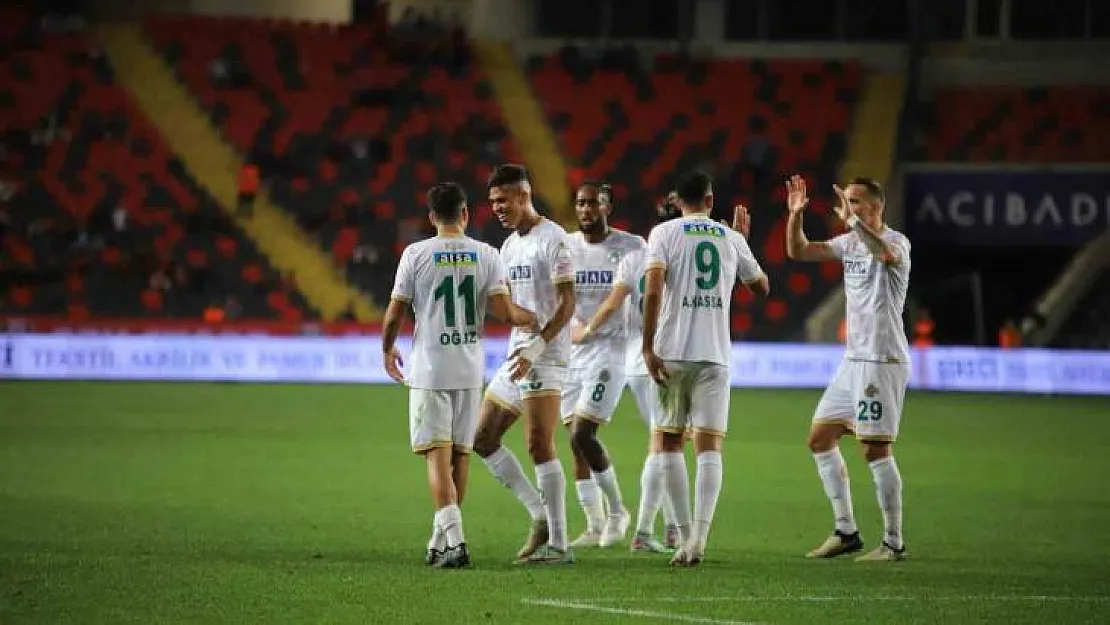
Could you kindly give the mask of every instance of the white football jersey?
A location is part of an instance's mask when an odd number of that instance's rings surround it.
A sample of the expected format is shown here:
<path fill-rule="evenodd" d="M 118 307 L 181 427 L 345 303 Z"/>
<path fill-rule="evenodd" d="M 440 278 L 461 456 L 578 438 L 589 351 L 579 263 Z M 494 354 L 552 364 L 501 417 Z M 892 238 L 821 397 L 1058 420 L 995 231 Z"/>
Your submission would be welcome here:
<path fill-rule="evenodd" d="M 910 363 L 910 352 L 902 316 L 908 289 L 910 270 L 910 242 L 903 234 L 886 227 L 880 235 L 899 259 L 897 264 L 887 265 L 869 251 L 859 234 L 853 231 L 834 237 L 828 243 L 836 257 L 842 261 L 846 299 L 847 327 L 847 358 L 883 362 L 894 360 L 905 363 Z"/>
<path fill-rule="evenodd" d="M 626 307 L 627 333 L 626 346 L 626 375 L 649 375 L 642 353 L 643 299 L 645 283 L 645 270 L 647 254 L 646 249 L 626 255 L 621 261 L 617 271 L 616 284 L 625 286 L 631 290 Z"/>
<path fill-rule="evenodd" d="M 512 299 L 515 304 L 534 313 L 541 328 L 553 317 L 558 305 L 557 284 L 571 282 L 575 279 L 567 232 L 563 228 L 551 220 L 544 218 L 524 235 L 514 231 L 504 242 L 501 249 L 501 259 L 509 284 Z M 567 366 L 570 343 L 569 322 L 549 344 L 535 364 L 551 366 Z M 510 338 L 509 353 L 532 338 L 534 334 L 525 328 L 513 328 Z"/>
<path fill-rule="evenodd" d="M 409 360 L 408 384 L 411 388 L 446 390 L 481 388 L 485 367 L 485 354 L 481 341 L 488 298 L 495 293 L 507 293 L 502 266 L 496 250 L 488 244 L 463 236 L 438 236 L 409 245 L 402 253 L 391 298 L 412 305 L 415 318 L 413 345 Z"/>
<path fill-rule="evenodd" d="M 763 273 L 743 236 L 728 227 L 713 221 L 706 215 L 692 215 L 671 220 L 656 226 L 649 235 L 647 269 L 664 268 L 666 272 L 661 314 L 655 337 L 655 353 L 664 360 L 712 363 L 729 367 L 731 358 L 730 315 L 731 297 L 737 278 L 746 283 L 758 280 Z"/>
<path fill-rule="evenodd" d="M 576 316 L 585 321 L 591 320 L 614 287 L 620 261 L 627 255 L 646 249 L 646 243 L 642 237 L 626 232 L 613 229 L 602 242 L 594 244 L 588 243 L 581 231 L 569 235 L 572 260 L 575 270 Z M 627 334 L 627 312 L 623 306 L 621 310 L 614 314 L 592 333 L 591 339 L 608 339 L 623 340 Z M 572 346 L 571 361 L 576 362 L 590 351 L 588 342 Z"/>

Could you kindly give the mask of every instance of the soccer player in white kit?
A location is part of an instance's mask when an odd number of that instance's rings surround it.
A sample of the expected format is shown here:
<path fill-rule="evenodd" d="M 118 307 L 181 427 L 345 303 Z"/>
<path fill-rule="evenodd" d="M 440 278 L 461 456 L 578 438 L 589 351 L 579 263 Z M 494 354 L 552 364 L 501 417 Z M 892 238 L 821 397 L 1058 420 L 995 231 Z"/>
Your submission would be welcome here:
<path fill-rule="evenodd" d="M 904 235 L 884 225 L 885 192 L 880 184 L 869 178 L 854 178 L 846 189 L 833 186 L 838 196 L 837 215 L 846 222 L 849 231 L 825 242 L 809 242 L 802 229 L 803 213 L 808 203 L 805 180 L 795 174 L 787 183 L 788 198 L 787 253 L 790 258 L 805 261 L 842 261 L 846 296 L 848 340 L 845 357 L 817 406 L 807 441 L 834 513 L 835 529 L 823 544 L 807 554 L 808 558 L 829 558 L 862 550 L 863 545 L 853 513 L 847 468 L 839 448 L 839 438 L 854 432 L 873 475 L 884 523 L 884 538 L 874 550 L 856 559 L 860 561 L 892 561 L 906 558 L 902 534 L 902 480 L 891 449 L 897 436 L 910 369 L 910 353 L 902 319 L 910 272 L 910 243 Z"/>
<path fill-rule="evenodd" d="M 572 343 L 568 380 L 562 394 L 561 413 L 564 423 L 570 429 L 575 461 L 574 467 L 578 499 L 587 518 L 587 529 L 570 545 L 576 548 L 598 546 L 606 549 L 623 541 L 631 520 L 622 499 L 615 469 L 597 435 L 599 427 L 611 421 L 625 384 L 626 314 L 600 325 L 585 325 L 612 290 L 620 260 L 630 254 L 642 253 L 647 244 L 641 237 L 609 227 L 608 216 L 612 208 L 612 192 L 608 185 L 597 182 L 586 182 L 575 193 L 575 208 L 580 230 L 570 235 L 572 258 L 575 270 L 576 327 L 572 328 Z"/>
<path fill-rule="evenodd" d="M 502 225 L 514 230 L 502 245 L 501 260 L 506 269 L 513 302 L 535 313 L 541 329 L 538 333 L 515 327 L 510 338 L 509 357 L 491 380 L 484 399 L 474 449 L 495 477 L 513 492 L 532 517 L 532 527 L 525 545 L 517 554 L 518 564 L 570 564 L 575 560 L 567 541 L 565 475 L 555 449 L 555 433 L 559 423 L 560 395 L 566 381 L 570 342 L 569 323 L 575 307 L 574 276 L 567 234 L 562 227 L 537 213 L 531 202 L 531 186 L 524 166 L 500 164 L 492 173 L 487 184 L 491 206 Z M 527 448 L 536 468 L 537 488 L 529 481 L 514 454 L 501 444 L 503 436 L 523 411 L 525 418 Z"/>
<path fill-rule="evenodd" d="M 464 536 L 460 507 L 466 490 L 469 454 L 475 434 L 485 358 L 481 340 L 486 307 L 494 317 L 527 327 L 535 323 L 535 316 L 511 303 L 497 252 L 491 246 L 465 236 L 464 232 L 468 217 L 465 194 L 457 184 L 445 183 L 434 186 L 428 193 L 429 217 L 438 232 L 435 237 L 409 245 L 402 253 L 391 298 L 383 324 L 383 363 L 391 379 L 409 386 L 410 439 L 413 450 L 425 457 L 430 490 L 437 507 L 425 563 L 443 568 L 468 567 L 470 559 Z M 416 321 L 408 379 L 402 373 L 403 360 L 395 344 L 405 312 L 411 307 Z"/>
<path fill-rule="evenodd" d="M 699 171 L 686 177 L 676 189 L 682 217 L 657 225 L 649 235 L 644 305 L 643 356 L 649 372 L 659 386 L 664 413 L 653 430 L 653 452 L 661 456 L 646 487 L 657 490 L 663 481 L 674 503 L 681 544 L 671 561 L 672 566 L 695 566 L 702 561 L 722 482 L 722 442 L 727 431 L 729 414 L 731 345 L 729 308 L 737 278 L 756 294 L 768 295 L 769 283 L 745 240 L 751 221 L 744 206 L 735 207 L 732 229 L 709 218 L 712 207 L 712 184 L 708 175 Z M 684 431 L 692 425 L 697 466 L 693 515 L 690 510 L 688 477 L 683 449 Z"/>
<path fill-rule="evenodd" d="M 627 334 L 625 363 L 626 383 L 649 430 L 658 422 L 663 412 L 657 386 L 648 373 L 642 354 L 643 294 L 645 283 L 646 249 L 628 255 L 621 259 L 612 291 L 584 327 L 601 327 L 615 314 L 626 311 Z M 650 446 L 641 474 L 641 494 L 636 532 L 631 545 L 632 552 L 668 553 L 678 546 L 678 534 L 674 519 L 674 508 L 667 490 L 658 488 L 651 489 L 646 486 L 656 472 L 655 466 L 660 456 L 651 452 Z M 655 518 L 662 507 L 665 524 L 665 538 L 662 543 L 654 537 Z M 572 330 L 572 340 L 577 342 L 584 331 L 581 325 Z M 631 294 L 631 301 L 625 304 Z"/>

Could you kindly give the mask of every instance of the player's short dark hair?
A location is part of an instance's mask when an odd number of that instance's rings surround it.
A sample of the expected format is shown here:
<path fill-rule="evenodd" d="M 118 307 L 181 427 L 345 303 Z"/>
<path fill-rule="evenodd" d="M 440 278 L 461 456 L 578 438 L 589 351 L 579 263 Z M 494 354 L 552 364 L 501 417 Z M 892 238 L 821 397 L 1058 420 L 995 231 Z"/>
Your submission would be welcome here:
<path fill-rule="evenodd" d="M 525 166 L 516 164 L 501 164 L 496 166 L 490 174 L 487 180 L 487 190 L 497 187 L 508 185 L 519 184 L 529 181 L 528 173 Z"/>
<path fill-rule="evenodd" d="M 427 193 L 427 200 L 429 209 L 438 221 L 445 223 L 457 223 L 461 218 L 462 210 L 468 200 L 461 186 L 453 182 L 445 182 L 434 185 Z"/>
<path fill-rule="evenodd" d="M 710 195 L 712 188 L 712 180 L 710 176 L 703 171 L 695 171 L 684 176 L 679 182 L 675 190 L 677 192 L 678 198 L 688 205 L 695 205 L 704 204 L 706 199 Z"/>
<path fill-rule="evenodd" d="M 607 199 L 607 203 L 611 206 L 613 205 L 613 193 L 611 185 L 602 181 L 592 180 L 588 180 L 579 185 L 579 189 L 590 187 L 596 189 L 599 195 L 605 195 Z"/>
<path fill-rule="evenodd" d="M 865 187 L 870 195 L 880 203 L 885 204 L 886 197 L 884 188 L 879 182 L 872 178 L 868 177 L 854 177 L 849 184 L 860 185 Z"/>

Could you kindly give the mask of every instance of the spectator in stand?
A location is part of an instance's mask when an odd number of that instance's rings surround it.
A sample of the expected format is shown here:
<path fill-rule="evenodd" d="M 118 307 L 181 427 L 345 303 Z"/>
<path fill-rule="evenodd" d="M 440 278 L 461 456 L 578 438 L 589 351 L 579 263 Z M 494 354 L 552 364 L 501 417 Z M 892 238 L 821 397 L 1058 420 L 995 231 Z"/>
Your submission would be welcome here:
<path fill-rule="evenodd" d="M 998 346 L 1004 349 L 1011 349 L 1020 347 L 1022 343 L 1022 337 L 1021 333 L 1013 319 L 1008 319 L 1001 327 L 998 334 Z"/>
<path fill-rule="evenodd" d="M 923 308 L 919 313 L 918 318 L 914 325 L 914 336 L 913 345 L 919 347 L 930 347 L 936 344 L 933 337 L 935 328 L 935 324 L 929 311 Z"/>
<path fill-rule="evenodd" d="M 254 204 L 259 185 L 259 171 L 256 165 L 250 162 L 246 162 L 243 166 L 240 172 L 238 184 L 238 195 L 237 214 L 241 217 L 252 217 Z"/>
<path fill-rule="evenodd" d="M 223 322 L 225 318 L 225 311 L 215 302 L 213 302 L 208 305 L 203 312 L 203 319 L 205 323 L 212 324 L 217 324 Z"/>

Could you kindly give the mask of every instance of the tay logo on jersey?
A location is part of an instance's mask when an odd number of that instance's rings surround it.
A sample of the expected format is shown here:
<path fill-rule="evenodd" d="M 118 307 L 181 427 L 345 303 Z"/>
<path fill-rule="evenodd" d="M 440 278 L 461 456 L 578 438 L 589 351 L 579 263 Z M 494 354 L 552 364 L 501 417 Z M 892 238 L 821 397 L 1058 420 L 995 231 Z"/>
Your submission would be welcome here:
<path fill-rule="evenodd" d="M 706 236 L 718 238 L 724 238 L 726 235 L 724 227 L 708 222 L 705 223 L 691 223 L 683 224 L 683 231 L 685 235 L 692 236 Z"/>
<path fill-rule="evenodd" d="M 469 251 L 440 251 L 433 254 L 433 261 L 436 266 L 473 266 L 478 264 L 478 256 L 477 252 Z"/>
<path fill-rule="evenodd" d="M 508 271 L 509 281 L 532 280 L 532 268 L 528 265 L 517 265 L 515 266 L 510 266 Z"/>
<path fill-rule="evenodd" d="M 845 277 L 865 277 L 868 275 L 871 262 L 868 260 L 861 260 L 845 259 L 843 262 L 843 271 Z"/>
<path fill-rule="evenodd" d="M 596 270 L 592 271 L 589 270 L 585 271 L 576 271 L 575 280 L 576 285 L 612 285 L 614 280 L 614 272 L 610 270 Z"/>

